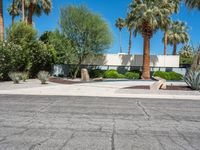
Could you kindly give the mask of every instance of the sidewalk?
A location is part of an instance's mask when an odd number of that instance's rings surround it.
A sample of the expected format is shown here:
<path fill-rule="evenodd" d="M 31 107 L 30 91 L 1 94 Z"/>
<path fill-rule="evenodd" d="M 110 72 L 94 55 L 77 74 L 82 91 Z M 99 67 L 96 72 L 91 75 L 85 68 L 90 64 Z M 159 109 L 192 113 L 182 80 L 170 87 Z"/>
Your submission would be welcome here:
<path fill-rule="evenodd" d="M 183 99 L 200 100 L 200 92 L 196 91 L 157 91 L 144 90 L 130 89 L 124 89 L 124 88 L 132 86 L 141 85 L 149 85 L 153 83 L 152 81 L 128 81 L 106 82 L 100 82 L 86 83 L 67 85 L 58 84 L 54 83 L 50 83 L 46 85 L 42 85 L 36 80 L 30 80 L 26 83 L 22 83 L 17 85 L 12 84 L 12 82 L 8 82 L 0 83 L 0 94 L 9 94 L 30 95 L 46 95 L 79 96 L 84 96 L 105 97 L 116 97 L 137 98 L 150 98 L 175 99 Z M 185 85 L 185 83 L 183 82 L 167 82 L 168 85 Z"/>

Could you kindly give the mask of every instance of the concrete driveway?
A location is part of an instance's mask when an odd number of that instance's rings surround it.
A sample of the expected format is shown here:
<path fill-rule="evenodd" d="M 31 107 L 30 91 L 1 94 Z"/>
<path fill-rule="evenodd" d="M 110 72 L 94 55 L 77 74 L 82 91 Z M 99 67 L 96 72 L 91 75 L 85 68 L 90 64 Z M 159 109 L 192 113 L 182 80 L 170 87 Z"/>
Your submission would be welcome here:
<path fill-rule="evenodd" d="M 55 96 L 44 96 L 0 95 L 0 150 L 196 150 L 200 149 L 200 101 L 182 100 L 144 99 L 110 98 L 81 97 Z"/>

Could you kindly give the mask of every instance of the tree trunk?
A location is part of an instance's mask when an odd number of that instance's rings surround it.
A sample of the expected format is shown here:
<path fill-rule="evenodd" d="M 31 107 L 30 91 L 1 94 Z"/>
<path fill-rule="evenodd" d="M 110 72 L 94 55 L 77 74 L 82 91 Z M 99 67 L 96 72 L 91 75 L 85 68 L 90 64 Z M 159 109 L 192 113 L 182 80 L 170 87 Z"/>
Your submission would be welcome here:
<path fill-rule="evenodd" d="M 143 60 L 143 69 L 142 78 L 148 80 L 146 79 L 150 79 L 150 37 L 146 36 L 142 37 L 144 38 L 144 45 Z"/>
<path fill-rule="evenodd" d="M 4 24 L 3 11 L 3 0 L 0 0 L 0 41 L 3 41 L 4 39 Z"/>
<path fill-rule="evenodd" d="M 168 35 L 167 31 L 165 31 L 164 36 L 164 55 L 167 55 L 167 51 L 168 39 Z"/>
<path fill-rule="evenodd" d="M 28 19 L 27 17 L 28 21 L 28 24 L 31 25 L 33 24 L 33 19 L 32 21 L 34 11 L 34 7 L 32 3 L 30 3 L 28 10 Z"/>
<path fill-rule="evenodd" d="M 15 21 L 15 17 L 16 16 L 12 15 L 12 27 L 14 25 Z"/>
<path fill-rule="evenodd" d="M 25 21 L 25 0 L 21 0 L 22 6 L 22 21 Z"/>
<path fill-rule="evenodd" d="M 122 33 L 120 29 L 120 53 L 122 53 Z"/>
<path fill-rule="evenodd" d="M 132 30 L 128 31 L 130 32 L 129 35 L 129 42 L 128 55 L 132 54 L 131 53 L 132 43 Z"/>
<path fill-rule="evenodd" d="M 178 44 L 174 43 L 173 51 L 173 55 L 177 55 L 177 45 Z"/>

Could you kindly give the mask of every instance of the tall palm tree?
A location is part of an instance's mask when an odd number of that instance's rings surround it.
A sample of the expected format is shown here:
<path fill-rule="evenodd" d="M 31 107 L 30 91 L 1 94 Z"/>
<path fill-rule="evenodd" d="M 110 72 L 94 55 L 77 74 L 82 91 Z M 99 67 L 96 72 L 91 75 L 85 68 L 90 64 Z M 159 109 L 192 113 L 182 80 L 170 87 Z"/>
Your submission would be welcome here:
<path fill-rule="evenodd" d="M 133 16 L 134 14 L 134 20 L 132 20 L 136 22 L 136 28 L 138 31 L 138 32 L 142 34 L 144 41 L 143 63 L 143 70 L 142 77 L 145 79 L 150 79 L 150 41 L 154 33 L 155 32 L 162 27 L 164 27 L 166 23 L 171 19 L 169 17 L 171 12 L 171 8 L 170 5 L 167 4 L 162 1 L 158 0 L 135 0 L 131 3 L 130 8 L 130 12 Z"/>
<path fill-rule="evenodd" d="M 119 29 L 120 33 L 120 53 L 122 53 L 122 30 L 126 25 L 125 21 L 123 20 L 125 19 L 119 18 L 116 20 L 115 26 Z"/>
<path fill-rule="evenodd" d="M 20 13 L 20 11 L 15 1 L 16 0 L 13 0 L 12 3 L 8 9 L 8 13 L 12 16 L 12 26 L 14 23 L 16 15 L 17 17 Z"/>
<path fill-rule="evenodd" d="M 191 8 L 196 8 L 200 10 L 200 0 L 185 0 L 186 5 L 190 8 L 193 9 Z"/>
<path fill-rule="evenodd" d="M 170 16 L 174 13 L 178 13 L 180 8 L 180 4 L 181 0 L 164 0 L 164 3 L 171 5 L 170 7 L 171 9 L 171 13 L 169 17 L 172 17 Z M 168 31 L 171 24 L 171 21 L 170 21 L 167 23 L 166 24 L 163 29 L 164 31 L 164 41 L 163 39 L 164 43 L 164 55 L 168 54 L 167 53 L 167 49 L 168 41 L 167 36 L 168 38 Z"/>
<path fill-rule="evenodd" d="M 0 0 L 0 41 L 3 41 L 4 39 L 4 24 L 3 11 L 3 0 Z"/>
<path fill-rule="evenodd" d="M 27 15 L 28 19 L 27 17 L 28 24 L 32 25 L 33 21 L 33 15 L 39 16 L 38 17 L 42 15 L 42 13 L 43 13 L 47 15 L 51 12 L 52 6 L 52 1 L 50 0 L 27 0 L 28 10 L 28 17 Z"/>
<path fill-rule="evenodd" d="M 134 16 L 129 13 L 128 14 L 126 20 L 126 25 L 128 29 L 129 33 L 129 42 L 128 51 L 128 55 L 132 54 L 131 53 L 132 43 L 132 39 L 133 31 L 135 34 L 136 32 L 134 32 L 135 27 L 135 24 L 133 16 L 134 18 Z M 135 35 L 136 37 L 136 34 Z"/>
<path fill-rule="evenodd" d="M 189 41 L 188 28 L 184 22 L 176 21 L 174 22 L 173 22 L 171 27 L 168 33 L 168 41 L 170 45 L 173 45 L 173 55 L 176 55 L 177 53 L 177 45 L 181 43 L 183 44 L 188 42 Z"/>

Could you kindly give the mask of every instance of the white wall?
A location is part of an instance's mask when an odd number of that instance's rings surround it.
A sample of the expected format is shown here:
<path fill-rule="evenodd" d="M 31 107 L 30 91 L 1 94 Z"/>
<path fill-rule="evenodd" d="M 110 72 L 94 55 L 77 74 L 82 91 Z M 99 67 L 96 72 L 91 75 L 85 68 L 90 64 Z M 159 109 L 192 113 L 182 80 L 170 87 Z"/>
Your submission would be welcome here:
<path fill-rule="evenodd" d="M 81 64 L 88 65 L 107 66 L 142 66 L 143 64 L 143 55 L 135 55 L 117 54 L 106 54 L 104 55 L 99 55 L 98 58 L 89 58 L 84 62 Z M 151 62 L 150 65 L 152 67 L 179 67 L 179 56 L 167 55 L 168 56 L 160 55 L 152 55 L 150 61 Z"/>

